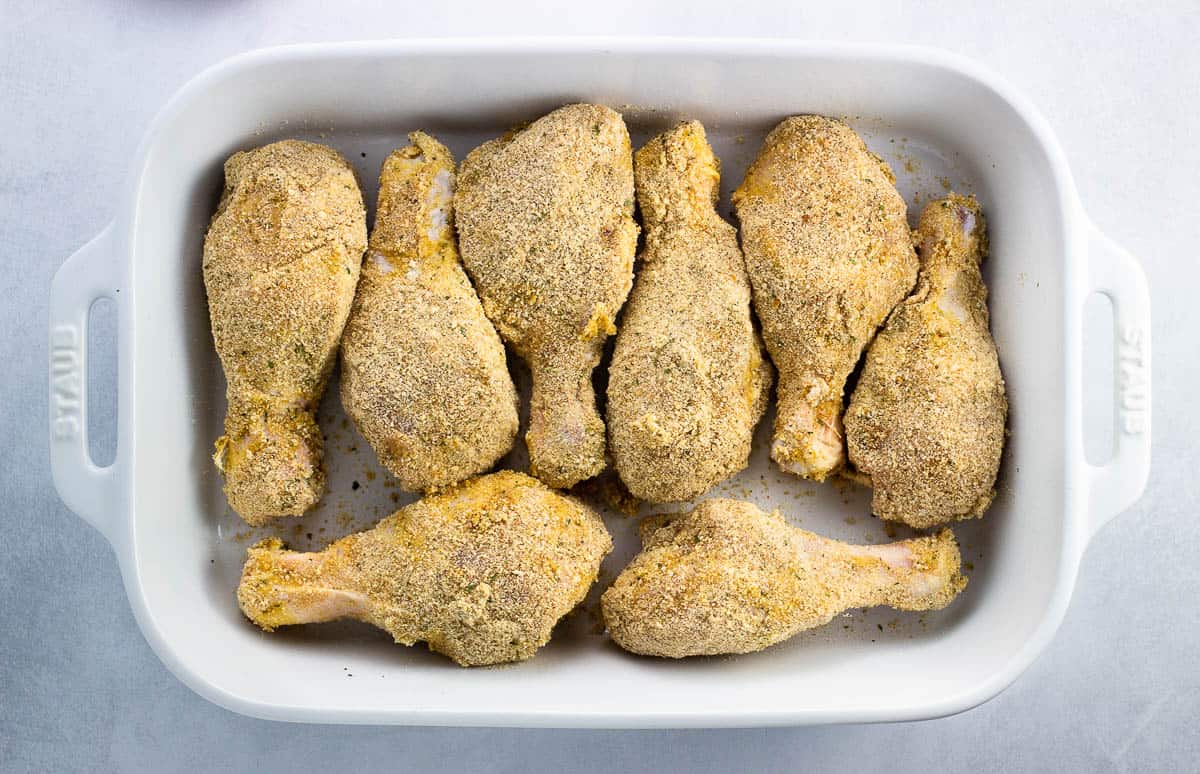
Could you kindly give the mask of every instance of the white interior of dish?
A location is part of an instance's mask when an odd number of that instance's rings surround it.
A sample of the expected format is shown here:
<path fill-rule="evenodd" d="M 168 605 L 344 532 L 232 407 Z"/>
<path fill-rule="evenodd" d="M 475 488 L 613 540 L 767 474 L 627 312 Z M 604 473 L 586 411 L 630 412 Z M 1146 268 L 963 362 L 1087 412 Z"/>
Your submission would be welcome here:
<path fill-rule="evenodd" d="M 314 719 L 553 722 L 556 715 L 665 718 L 736 716 L 753 723 L 778 715 L 815 718 L 904 716 L 953 701 L 999 673 L 1041 625 L 1059 589 L 1068 505 L 1066 465 L 1077 441 L 1065 438 L 1064 303 L 1070 220 L 1043 148 L 1020 113 L 975 80 L 942 67 L 884 56 L 663 53 L 415 53 L 361 46 L 314 57 L 299 54 L 253 59 L 201 79 L 168 112 L 148 146 L 138 177 L 132 236 L 134 297 L 133 490 L 127 583 L 169 665 L 211 696 L 260 714 Z M 624 111 L 636 146 L 681 118 L 701 119 L 723 165 L 721 212 L 767 130 L 788 114 L 813 112 L 845 117 L 892 166 L 914 222 L 921 204 L 950 188 L 977 195 L 989 221 L 992 253 L 984 267 L 991 294 L 992 326 L 1008 385 L 1011 432 L 995 503 L 984 520 L 955 526 L 971 582 L 961 597 L 943 612 L 850 611 L 827 626 L 755 655 L 670 662 L 628 656 L 602 634 L 594 594 L 535 659 L 522 665 L 465 671 L 423 648 L 396 647 L 385 633 L 354 622 L 263 633 L 242 618 L 233 596 L 247 545 L 276 534 L 297 549 L 319 548 L 342 534 L 366 527 L 407 501 L 342 414 L 334 381 L 320 410 L 331 487 L 322 505 L 304 518 L 253 531 L 228 510 L 210 457 L 224 411 L 224 379 L 212 346 L 200 268 L 202 238 L 221 187 L 221 163 L 231 152 L 289 136 L 329 143 L 354 163 L 372 211 L 380 162 L 413 129 L 427 130 L 449 145 L 458 159 L 483 140 L 571 101 L 599 101 Z M 767 458 L 770 416 L 760 426 L 750 468 L 708 495 L 747 498 L 823 535 L 872 544 L 890 539 L 870 513 L 868 491 L 848 484 L 812 484 L 780 472 Z M 633 518 L 604 513 L 618 547 L 604 565 L 601 586 L 612 580 L 636 548 Z M 525 448 L 519 440 L 512 466 L 521 467 Z"/>

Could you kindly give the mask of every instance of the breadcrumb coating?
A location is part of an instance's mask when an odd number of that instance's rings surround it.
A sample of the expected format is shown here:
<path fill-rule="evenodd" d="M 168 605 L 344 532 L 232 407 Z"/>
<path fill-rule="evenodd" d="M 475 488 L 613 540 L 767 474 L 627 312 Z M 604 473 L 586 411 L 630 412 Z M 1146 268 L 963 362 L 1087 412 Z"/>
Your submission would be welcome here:
<path fill-rule="evenodd" d="M 925 207 L 915 234 L 922 268 L 915 292 L 895 310 L 872 344 L 845 418 L 849 458 L 859 474 L 867 477 L 873 489 L 873 512 L 880 517 L 922 528 L 982 515 L 992 501 L 1004 442 L 1007 405 L 1004 382 L 989 326 L 986 290 L 979 268 L 987 250 L 986 223 L 974 198 L 952 194 Z"/>
<path fill-rule="evenodd" d="M 622 321 L 609 374 L 607 412 L 611 450 L 617 471 L 633 496 L 655 502 L 688 500 L 746 467 L 755 425 L 763 414 L 773 374 L 751 320 L 749 283 L 735 230 L 716 213 L 720 170 L 700 122 L 683 123 L 647 143 L 635 156 L 635 181 L 646 237 L 636 282 Z"/>
<path fill-rule="evenodd" d="M 771 457 L 785 470 L 819 481 L 842 466 L 845 458 L 841 421 L 843 393 L 847 379 L 879 325 L 913 287 L 918 266 L 910 238 L 904 202 L 896 190 L 891 169 L 843 122 L 819 116 L 798 116 L 786 119 L 770 133 L 733 198 L 763 339 L 778 371 L 778 403 Z"/>
<path fill-rule="evenodd" d="M 267 632 L 286 625 L 350 618 L 366 621 L 389 632 L 398 644 L 411 645 L 420 641 L 465 667 L 526 660 L 548 641 L 555 623 L 584 599 L 613 543 L 599 516 L 581 502 L 553 491 L 533 477 L 506 471 L 480 477 L 401 509 L 368 531 L 352 534 L 315 553 L 287 551 L 278 539 L 263 540 L 249 549 L 237 595 L 241 610 Z"/>
<path fill-rule="evenodd" d="M 968 582 L 960 573 L 960 554 L 953 534 L 947 529 L 934 536 L 872 546 L 856 546 L 829 539 L 788 525 L 777 511 L 768 515 L 749 502 L 709 498 L 688 514 L 649 519 L 643 530 L 643 549 L 602 596 L 602 612 L 610 634 L 620 647 L 638 654 L 675 658 L 759 651 L 801 632 L 827 623 L 844 610 L 884 605 L 903 610 L 938 610 L 949 604 Z"/>
<path fill-rule="evenodd" d="M 288 139 L 231 156 L 225 164 L 226 187 L 204 242 L 203 270 L 214 340 L 226 375 L 228 407 L 224 435 L 216 441 L 215 463 L 224 475 L 226 496 L 232 508 L 253 526 L 281 516 L 302 514 L 319 500 L 325 489 L 322 440 L 313 415 L 325 387 L 353 297 L 366 241 L 365 209 L 352 169 L 340 155 L 325 146 Z"/>
<path fill-rule="evenodd" d="M 533 381 L 527 442 L 532 472 L 551 486 L 565 488 L 598 474 L 605 466 L 605 426 L 597 410 L 591 377 L 607 337 L 615 333 L 615 320 L 631 288 L 637 231 L 633 218 L 633 179 L 630 140 L 621 115 L 601 105 L 576 104 L 563 107 L 525 127 L 473 150 L 462 163 L 455 200 L 455 214 L 463 262 L 474 281 L 486 313 L 500 334 L 529 365 Z"/>
<path fill-rule="evenodd" d="M 342 343 L 341 398 L 347 414 L 406 491 L 426 491 L 455 483 L 488 470 L 511 448 L 518 428 L 516 392 L 506 364 L 504 349 L 459 261 L 453 233 L 452 200 L 455 181 L 455 163 L 447 148 L 429 135 L 417 131 L 409 136 L 411 144 L 390 154 L 383 164 L 375 226 Z"/>

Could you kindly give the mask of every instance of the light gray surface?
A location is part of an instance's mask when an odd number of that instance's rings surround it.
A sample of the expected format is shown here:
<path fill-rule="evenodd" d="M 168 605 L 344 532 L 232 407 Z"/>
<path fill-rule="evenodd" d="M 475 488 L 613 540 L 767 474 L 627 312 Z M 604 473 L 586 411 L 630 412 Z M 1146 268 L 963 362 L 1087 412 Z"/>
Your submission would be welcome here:
<path fill-rule="evenodd" d="M 571 10 L 569 21 L 551 2 L 519 12 L 517 3 L 403 5 L 367 2 L 37 2 L 0 1 L 0 385 L 0 483 L 6 496 L 0 538 L 0 770 L 123 770 L 132 771 L 381 769 L 496 770 L 757 770 L 854 768 L 859 771 L 962 770 L 1189 771 L 1200 757 L 1200 670 L 1194 644 L 1200 640 L 1198 539 L 1193 525 L 1200 425 L 1191 395 L 1200 376 L 1196 337 L 1200 329 L 1200 175 L 1200 7 L 1195 3 L 1065 3 L 1048 10 L 972 11 L 967 3 L 855 3 L 852 17 L 780 1 L 748 13 L 727 2 L 656 3 L 614 0 Z M 1155 464 L 1147 496 L 1098 535 L 1083 561 L 1075 597 L 1054 644 L 1012 688 L 985 706 L 950 719 L 914 724 L 788 730 L 705 732 L 585 732 L 324 727 L 276 724 L 239 717 L 195 697 L 161 666 L 136 629 L 112 555 L 101 537 L 63 507 L 48 481 L 46 416 L 46 299 L 50 277 L 64 258 L 108 223 L 137 144 L 154 113 L 185 80 L 211 62 L 249 48 L 286 42 L 464 34 L 724 34 L 911 42 L 943 46 L 977 58 L 1015 83 L 1043 110 L 1065 147 L 1086 209 L 1101 228 L 1142 260 L 1154 298 Z M 1098 380 L 1106 368 L 1102 356 L 1090 371 Z"/>

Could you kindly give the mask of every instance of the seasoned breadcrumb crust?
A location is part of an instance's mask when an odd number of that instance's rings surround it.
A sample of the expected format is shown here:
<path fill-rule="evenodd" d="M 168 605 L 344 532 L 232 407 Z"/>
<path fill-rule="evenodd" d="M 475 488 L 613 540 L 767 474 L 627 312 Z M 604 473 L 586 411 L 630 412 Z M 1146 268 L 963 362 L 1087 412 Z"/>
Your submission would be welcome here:
<path fill-rule="evenodd" d="M 331 371 L 339 339 L 350 309 L 366 239 L 365 209 L 352 169 L 340 155 L 325 146 L 288 139 L 231 156 L 225 165 L 226 186 L 204 243 L 203 269 L 214 341 L 226 375 L 228 407 L 224 435 L 217 440 L 214 460 L 224 475 L 226 495 L 232 508 L 250 524 L 260 525 L 280 516 L 302 514 L 319 500 L 325 489 L 322 440 L 313 415 Z"/>

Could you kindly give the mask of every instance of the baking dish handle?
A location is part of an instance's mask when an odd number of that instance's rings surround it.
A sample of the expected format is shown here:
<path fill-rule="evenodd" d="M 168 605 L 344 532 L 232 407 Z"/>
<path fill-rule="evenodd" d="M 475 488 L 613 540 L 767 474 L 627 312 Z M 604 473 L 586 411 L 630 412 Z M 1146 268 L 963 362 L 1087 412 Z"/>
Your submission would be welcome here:
<path fill-rule="evenodd" d="M 126 317 L 118 291 L 122 275 L 114 250 L 112 224 L 67 259 L 55 274 L 51 284 L 49 308 L 49 396 L 50 458 L 53 480 L 60 497 L 71 510 L 98 529 L 111 543 L 114 537 L 110 522 L 118 511 L 123 455 L 128 440 L 118 437 L 117 456 L 111 465 L 99 468 L 92 460 L 88 448 L 88 415 L 87 326 L 92 303 L 105 296 L 115 302 L 119 321 Z M 126 364 L 118 361 L 118 373 L 123 374 Z M 125 386 L 119 383 L 118 390 L 123 391 Z"/>
<path fill-rule="evenodd" d="M 1093 226 L 1089 227 L 1088 288 L 1084 298 L 1093 293 L 1105 294 L 1112 301 L 1114 321 L 1114 374 L 1115 378 L 1114 433 L 1114 455 L 1104 466 L 1089 466 L 1089 504 L 1090 534 L 1094 534 L 1112 518 L 1132 505 L 1144 491 L 1148 479 L 1151 460 L 1151 356 L 1150 294 L 1143 270 L 1132 256 Z"/>

